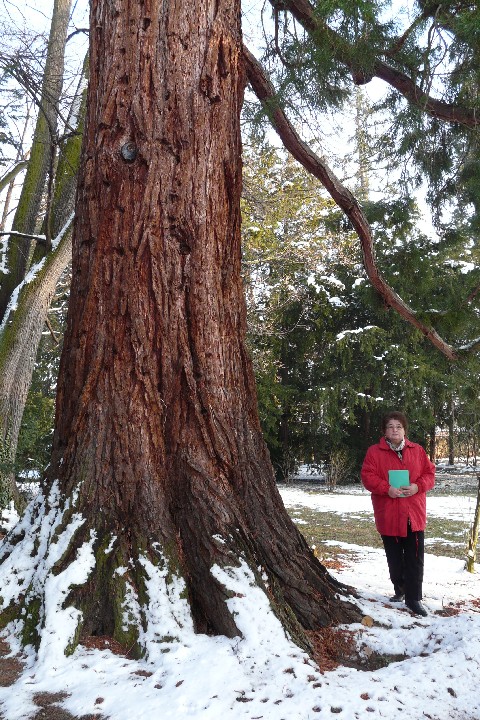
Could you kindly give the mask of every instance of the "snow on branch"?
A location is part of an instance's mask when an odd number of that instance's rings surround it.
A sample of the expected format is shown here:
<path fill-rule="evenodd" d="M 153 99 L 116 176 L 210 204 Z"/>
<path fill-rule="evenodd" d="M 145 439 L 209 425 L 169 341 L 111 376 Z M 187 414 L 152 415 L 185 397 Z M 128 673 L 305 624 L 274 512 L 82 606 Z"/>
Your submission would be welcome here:
<path fill-rule="evenodd" d="M 43 267 L 49 255 L 46 255 L 37 263 L 31 268 L 21 283 L 17 286 L 13 292 L 5 312 L 4 317 L 0 325 L 0 333 L 2 333 L 12 312 L 16 310 L 20 293 L 24 287 L 30 284 L 37 276 Z M 53 252 L 59 245 L 61 241 L 73 223 L 74 213 L 72 213 L 67 220 L 65 224 L 56 237 L 52 242 L 51 251 Z"/>
<path fill-rule="evenodd" d="M 387 283 L 379 271 L 375 263 L 373 238 L 369 223 L 356 198 L 341 182 L 324 161 L 315 154 L 312 150 L 298 135 L 279 104 L 273 87 L 261 65 L 244 45 L 243 51 L 248 79 L 256 95 L 262 104 L 272 125 L 281 139 L 285 147 L 305 169 L 319 179 L 337 204 L 347 216 L 360 239 L 365 269 L 372 284 L 384 300 L 386 304 L 394 309 L 406 320 L 415 327 L 444 355 L 451 361 L 458 360 L 454 349 L 440 337 L 435 330 L 421 321 L 415 313 Z"/>
<path fill-rule="evenodd" d="M 32 239 L 41 244 L 46 244 L 46 235 L 41 235 L 31 234 L 18 232 L 13 230 L 11 231 L 1 231 L 0 236 L 10 236 L 26 238 Z"/>
<path fill-rule="evenodd" d="M 457 352 L 462 353 L 471 353 L 471 352 L 480 348 L 480 338 L 476 338 L 471 341 L 470 342 L 456 348 Z"/>

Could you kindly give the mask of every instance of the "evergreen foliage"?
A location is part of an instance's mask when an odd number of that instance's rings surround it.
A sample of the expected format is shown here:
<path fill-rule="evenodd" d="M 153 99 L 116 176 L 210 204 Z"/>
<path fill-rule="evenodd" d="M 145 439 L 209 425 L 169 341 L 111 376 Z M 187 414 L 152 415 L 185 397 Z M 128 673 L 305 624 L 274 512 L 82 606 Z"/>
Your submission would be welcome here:
<path fill-rule="evenodd" d="M 439 232 L 478 234 L 478 214 L 480 195 L 480 184 L 478 172 L 479 142 L 478 117 L 480 113 L 479 75 L 479 9 L 476 3 L 434 3 L 418 0 L 406 9 L 390 2 L 378 3 L 371 0 L 334 2 L 305 2 L 298 7 L 294 0 L 273 3 L 276 30 L 268 44 L 265 59 L 274 77 L 280 98 L 289 98 L 289 108 L 297 105 L 315 112 L 351 106 L 357 85 L 368 84 L 374 76 L 388 79 L 384 93 L 371 108 L 375 119 L 376 135 L 370 134 L 370 147 L 372 158 L 377 166 L 385 165 L 402 177 L 402 194 L 411 198 L 423 182 L 428 184 L 428 198 Z M 444 122 L 442 111 L 453 113 L 461 122 Z M 430 97 L 438 103 L 433 110 L 428 106 Z"/>
<path fill-rule="evenodd" d="M 244 262 L 249 312 L 249 334 L 256 371 L 261 420 L 278 478 L 287 479 L 299 462 L 324 463 L 341 451 L 347 452 L 354 475 L 368 445 L 377 440 L 381 418 L 386 409 L 400 407 L 413 418 L 411 437 L 427 446 L 435 426 L 447 426 L 454 398 L 457 425 L 466 426 L 477 402 L 478 358 L 467 354 L 453 367 L 430 346 L 423 336 L 382 303 L 365 278 L 354 238 L 317 183 L 281 154 L 266 145 L 248 149 L 245 166 L 244 235 Z M 412 200 L 402 198 L 365 203 L 377 240 L 377 262 L 390 285 L 451 341 L 460 343 L 480 333 L 480 320 L 474 303 L 458 303 L 458 297 L 467 298 L 471 288 L 479 285 L 478 268 L 470 262 L 470 248 L 455 236 L 440 239 L 421 233 L 417 228 L 419 213 Z"/>

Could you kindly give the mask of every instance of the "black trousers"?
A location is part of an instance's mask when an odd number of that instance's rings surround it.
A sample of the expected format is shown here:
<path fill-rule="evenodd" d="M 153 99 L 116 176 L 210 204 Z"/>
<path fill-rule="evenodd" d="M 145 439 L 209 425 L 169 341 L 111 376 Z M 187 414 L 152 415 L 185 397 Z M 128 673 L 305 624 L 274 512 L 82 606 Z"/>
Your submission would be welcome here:
<path fill-rule="evenodd" d="M 406 602 L 418 601 L 422 599 L 422 589 L 424 566 L 424 531 L 412 531 L 409 523 L 406 537 L 381 536 L 384 546 L 388 564 L 390 577 L 396 593 L 405 593 Z"/>

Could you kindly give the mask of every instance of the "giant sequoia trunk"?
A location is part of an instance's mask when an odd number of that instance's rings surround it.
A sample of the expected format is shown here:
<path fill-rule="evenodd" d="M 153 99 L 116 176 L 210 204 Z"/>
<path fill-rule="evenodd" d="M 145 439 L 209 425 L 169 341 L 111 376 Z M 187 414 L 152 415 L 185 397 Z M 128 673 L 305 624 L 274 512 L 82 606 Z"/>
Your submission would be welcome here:
<path fill-rule="evenodd" d="M 61 520 L 52 525 L 51 544 L 70 531 L 69 548 L 58 557 L 52 571 L 57 575 L 76 562 L 78 548 L 91 547 L 94 558 L 85 583 L 76 582 L 64 602 L 80 610 L 74 642 L 89 634 L 111 634 L 131 648 L 149 598 L 148 582 L 154 566 L 182 581 L 197 631 L 233 635 L 239 633 L 226 602 L 230 591 L 212 574 L 212 567 L 247 564 L 257 584 L 265 589 L 278 616 L 300 644 L 309 645 L 304 630 L 359 617 L 356 609 L 336 595 L 342 589 L 317 561 L 287 515 L 277 490 L 258 420 L 252 367 L 244 345 L 245 309 L 240 273 L 240 205 L 241 177 L 239 117 L 243 91 L 239 0 L 140 2 L 93 0 L 91 12 L 91 74 L 83 164 L 79 180 L 74 237 L 72 292 L 59 383 L 53 456 L 49 476 L 51 506 L 59 484 Z M 38 581 L 32 581 L 26 592 L 27 634 L 44 615 Z M 124 615 L 133 592 L 140 611 Z"/>

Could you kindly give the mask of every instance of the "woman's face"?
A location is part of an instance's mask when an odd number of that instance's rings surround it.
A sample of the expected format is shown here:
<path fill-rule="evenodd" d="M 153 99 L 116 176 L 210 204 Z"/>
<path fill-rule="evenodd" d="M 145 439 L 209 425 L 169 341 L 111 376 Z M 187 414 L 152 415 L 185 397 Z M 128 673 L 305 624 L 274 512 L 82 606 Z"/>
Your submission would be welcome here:
<path fill-rule="evenodd" d="M 395 445 L 399 445 L 403 440 L 405 436 L 405 431 L 400 421 L 395 419 L 390 419 L 387 423 L 385 431 L 385 436 L 389 441 Z"/>

